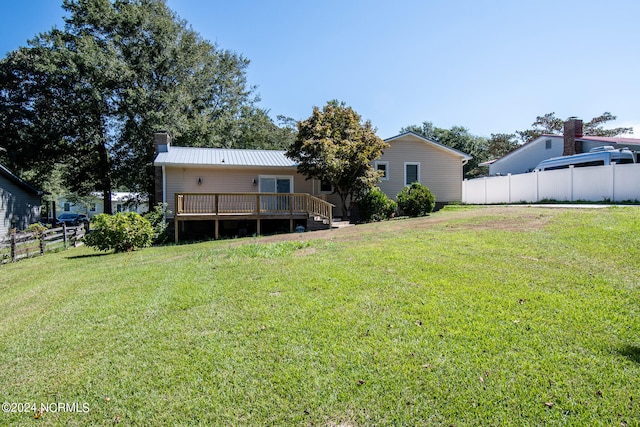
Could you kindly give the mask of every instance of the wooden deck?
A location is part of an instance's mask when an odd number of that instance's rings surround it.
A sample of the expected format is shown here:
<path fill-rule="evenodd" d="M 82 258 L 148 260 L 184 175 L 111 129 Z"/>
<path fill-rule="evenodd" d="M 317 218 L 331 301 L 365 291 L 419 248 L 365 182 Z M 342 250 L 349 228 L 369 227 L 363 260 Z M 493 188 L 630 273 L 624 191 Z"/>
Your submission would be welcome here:
<path fill-rule="evenodd" d="M 328 220 L 330 229 L 333 221 L 332 210 L 334 205 L 323 200 L 305 193 L 177 193 L 175 202 L 176 210 L 174 217 L 175 225 L 175 242 L 179 241 L 179 223 L 183 221 L 195 221 L 210 220 L 214 221 L 214 238 L 219 238 L 219 220 L 256 220 L 257 234 L 260 234 L 260 221 L 271 219 L 289 219 L 290 231 L 294 232 L 294 221 L 298 219 L 307 219 L 312 216 Z"/>

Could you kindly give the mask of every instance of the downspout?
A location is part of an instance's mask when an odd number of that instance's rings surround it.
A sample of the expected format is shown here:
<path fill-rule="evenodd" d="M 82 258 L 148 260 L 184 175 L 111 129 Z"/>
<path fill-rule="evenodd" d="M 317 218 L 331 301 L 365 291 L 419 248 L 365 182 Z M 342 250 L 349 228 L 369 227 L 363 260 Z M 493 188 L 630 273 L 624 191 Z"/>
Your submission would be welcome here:
<path fill-rule="evenodd" d="M 162 165 L 162 204 L 166 203 L 166 174 L 165 165 Z M 166 213 L 166 209 L 163 209 L 163 219 L 166 224 L 167 217 Z"/>

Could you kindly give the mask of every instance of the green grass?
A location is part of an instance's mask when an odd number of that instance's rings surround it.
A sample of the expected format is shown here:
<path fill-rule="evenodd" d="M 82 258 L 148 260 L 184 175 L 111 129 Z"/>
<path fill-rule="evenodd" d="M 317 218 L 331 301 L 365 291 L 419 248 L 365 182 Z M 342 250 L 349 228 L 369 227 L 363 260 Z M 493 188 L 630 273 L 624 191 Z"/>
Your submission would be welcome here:
<path fill-rule="evenodd" d="M 3 402 L 88 403 L 87 413 L 45 413 L 36 421 L 31 413 L 1 413 L 0 425 L 253 425 L 355 426 L 576 425 L 631 426 L 640 424 L 640 210 L 633 208 L 575 210 L 516 207 L 469 208 L 464 206 L 447 208 L 426 219 L 408 219 L 274 239 L 244 239 L 154 248 L 123 254 L 101 254 L 84 247 L 0 267 L 0 394 Z"/>

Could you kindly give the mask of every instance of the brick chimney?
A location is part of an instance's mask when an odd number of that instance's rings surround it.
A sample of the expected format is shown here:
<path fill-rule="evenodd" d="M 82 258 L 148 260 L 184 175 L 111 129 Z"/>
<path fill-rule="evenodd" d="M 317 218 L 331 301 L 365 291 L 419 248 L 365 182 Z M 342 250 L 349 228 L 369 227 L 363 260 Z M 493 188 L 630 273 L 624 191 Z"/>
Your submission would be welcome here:
<path fill-rule="evenodd" d="M 150 205 L 150 209 L 156 204 L 164 201 L 163 198 L 163 183 L 162 166 L 154 166 L 154 191 Z M 155 159 L 159 153 L 170 151 L 171 137 L 167 131 L 161 131 L 154 134 Z"/>
<path fill-rule="evenodd" d="M 572 155 L 582 153 L 582 142 L 575 139 L 582 137 L 583 121 L 574 117 L 570 117 L 564 124 L 564 143 L 563 156 Z"/>

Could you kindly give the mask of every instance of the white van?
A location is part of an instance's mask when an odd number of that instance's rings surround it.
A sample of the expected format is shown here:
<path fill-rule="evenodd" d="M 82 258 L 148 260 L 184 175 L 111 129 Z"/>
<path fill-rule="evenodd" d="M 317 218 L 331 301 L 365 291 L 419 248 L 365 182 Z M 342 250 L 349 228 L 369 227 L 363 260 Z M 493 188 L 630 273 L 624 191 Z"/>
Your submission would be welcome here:
<path fill-rule="evenodd" d="M 534 171 L 545 171 L 569 168 L 570 166 L 577 167 L 581 167 L 600 166 L 614 164 L 625 164 L 636 163 L 634 153 L 627 148 L 616 149 L 611 146 L 595 147 L 587 153 L 578 154 L 569 156 L 556 157 L 545 160 L 539 163 L 534 169 Z"/>

